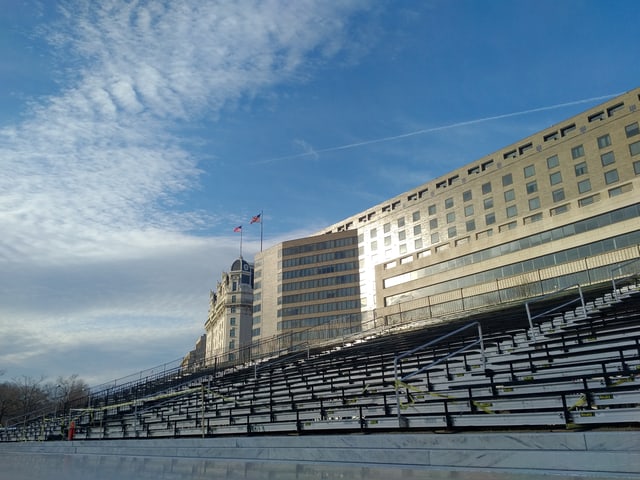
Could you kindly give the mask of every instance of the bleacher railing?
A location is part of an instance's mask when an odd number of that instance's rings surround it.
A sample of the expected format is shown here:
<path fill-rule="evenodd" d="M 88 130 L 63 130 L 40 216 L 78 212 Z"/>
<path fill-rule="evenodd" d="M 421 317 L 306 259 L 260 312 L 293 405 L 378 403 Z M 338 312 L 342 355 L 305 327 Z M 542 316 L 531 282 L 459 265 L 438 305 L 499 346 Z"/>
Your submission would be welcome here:
<path fill-rule="evenodd" d="M 451 358 L 472 348 L 479 345 L 481 353 L 480 352 L 483 372 L 486 366 L 486 362 L 482 329 L 479 322 L 473 322 L 406 352 L 394 357 L 394 384 L 398 423 L 399 427 L 403 429 L 403 418 L 401 414 L 400 391 L 401 386 L 406 384 L 408 380 L 446 361 Z M 432 362 L 427 365 L 401 377 L 399 375 L 399 370 L 402 360 L 428 348 L 432 347 L 439 344 L 453 336 L 455 336 L 473 327 L 477 327 L 477 339 L 470 342 Z"/>
<path fill-rule="evenodd" d="M 571 305 L 579 302 L 581 306 L 581 314 L 583 318 L 586 318 L 586 307 L 582 288 L 579 284 L 575 284 L 532 300 L 525 303 L 525 307 L 529 323 L 531 335 L 534 342 L 536 341 L 536 337 L 534 325 L 534 321 L 541 318 L 546 318 L 555 313 L 562 310 Z M 560 304 L 535 315 L 532 315 L 531 310 L 531 305 L 538 303 L 546 303 L 553 297 L 560 297 L 566 295 L 566 292 L 574 288 L 578 289 L 578 297 L 571 297 L 566 301 L 564 301 Z"/>
<path fill-rule="evenodd" d="M 611 279 L 614 298 L 618 298 L 620 293 L 619 286 L 624 283 L 631 283 L 636 284 L 640 279 L 640 257 L 620 264 L 611 270 Z"/>

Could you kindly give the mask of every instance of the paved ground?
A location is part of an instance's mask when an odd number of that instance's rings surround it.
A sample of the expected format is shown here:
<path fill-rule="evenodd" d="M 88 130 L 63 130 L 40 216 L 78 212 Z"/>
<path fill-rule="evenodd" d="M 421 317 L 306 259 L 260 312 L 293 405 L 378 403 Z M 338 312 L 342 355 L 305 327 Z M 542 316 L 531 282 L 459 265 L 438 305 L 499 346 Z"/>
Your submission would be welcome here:
<path fill-rule="evenodd" d="M 598 476 L 562 474 L 556 475 L 543 472 L 492 471 L 488 472 L 473 470 L 443 470 L 390 466 L 389 467 L 323 463 L 295 463 L 212 460 L 197 458 L 143 457 L 138 456 L 96 455 L 40 454 L 0 453 L 0 480 L 141 480 L 145 479 L 164 480 L 241 480 L 385 480 L 408 479 L 451 480 L 550 480 L 565 478 L 600 480 L 618 478 L 631 479 L 639 476 Z"/>

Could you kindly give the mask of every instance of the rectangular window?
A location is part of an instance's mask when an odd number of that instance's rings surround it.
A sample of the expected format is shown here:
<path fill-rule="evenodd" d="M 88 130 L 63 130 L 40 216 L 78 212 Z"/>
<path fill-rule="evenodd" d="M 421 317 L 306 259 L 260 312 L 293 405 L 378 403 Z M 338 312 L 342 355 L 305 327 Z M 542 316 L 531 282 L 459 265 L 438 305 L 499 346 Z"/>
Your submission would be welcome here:
<path fill-rule="evenodd" d="M 484 184 L 483 184 L 481 188 L 483 196 L 485 194 L 491 193 L 492 189 L 491 184 L 492 183 L 488 182 Z M 638 142 L 639 143 L 640 145 L 640 142 Z"/>
<path fill-rule="evenodd" d="M 640 161 L 633 162 L 634 172 L 636 175 L 640 175 Z"/>
<path fill-rule="evenodd" d="M 560 183 L 562 183 L 562 179 L 561 172 L 558 171 L 553 173 L 549 176 L 550 180 L 550 185 L 556 185 Z"/>
<path fill-rule="evenodd" d="M 550 170 L 559 166 L 559 159 L 557 155 L 550 156 L 552 157 L 547 158 L 547 165 Z"/>
<path fill-rule="evenodd" d="M 493 212 L 490 213 L 485 215 L 485 222 L 487 226 L 495 223 L 496 221 L 495 213 Z"/>
<path fill-rule="evenodd" d="M 398 238 L 401 242 L 402 241 L 406 239 L 406 234 L 405 230 L 403 230 L 398 232 Z"/>
<path fill-rule="evenodd" d="M 551 216 L 559 215 L 568 211 L 569 211 L 569 204 L 565 204 L 551 209 L 550 212 Z"/>
<path fill-rule="evenodd" d="M 537 192 L 538 190 L 537 185 L 537 181 L 533 181 L 526 184 L 526 186 L 527 194 L 531 194 Z"/>
<path fill-rule="evenodd" d="M 593 195 L 578 200 L 578 203 L 579 207 L 583 207 L 592 204 L 600 199 L 598 194 L 595 195 Z"/>
<path fill-rule="evenodd" d="M 466 202 L 472 200 L 472 191 L 470 190 L 466 190 L 468 191 L 463 192 L 463 201 Z"/>
<path fill-rule="evenodd" d="M 470 220 L 466 222 L 466 231 L 469 232 L 474 231 L 476 228 L 475 220 Z"/>
<path fill-rule="evenodd" d="M 376 238 L 377 234 L 377 230 L 376 228 L 372 228 L 370 231 L 370 238 Z"/>
<path fill-rule="evenodd" d="M 535 175 L 535 167 L 534 165 L 531 165 L 527 166 L 523 169 L 525 179 L 526 178 L 528 178 L 534 175 Z"/>
<path fill-rule="evenodd" d="M 456 219 L 455 212 L 449 212 L 448 214 L 447 212 L 446 219 L 447 223 L 451 223 L 455 222 L 455 217 Z"/>
<path fill-rule="evenodd" d="M 506 208 L 506 212 L 507 218 L 511 218 L 517 216 L 517 206 L 515 205 L 513 205 Z"/>
<path fill-rule="evenodd" d="M 584 156 L 584 150 L 583 145 L 579 145 L 577 146 L 572 148 L 571 150 L 572 158 L 575 159 L 579 158 L 583 156 Z"/>
<path fill-rule="evenodd" d="M 554 202 L 558 202 L 563 200 L 565 199 L 565 195 L 563 187 L 559 189 L 555 190 L 552 193 L 552 197 Z"/>
<path fill-rule="evenodd" d="M 503 176 L 502 177 L 502 185 L 505 186 L 511 185 L 513 182 L 512 174 L 507 174 Z"/>
<path fill-rule="evenodd" d="M 420 211 L 414 211 L 412 215 L 412 220 L 415 222 L 420 220 Z"/>
<path fill-rule="evenodd" d="M 471 216 L 474 214 L 474 206 L 472 205 L 467 205 L 466 207 L 465 205 L 464 212 L 466 217 Z"/>
<path fill-rule="evenodd" d="M 504 192 L 504 198 L 505 202 L 509 202 L 515 200 L 515 193 L 514 189 L 511 189 Z"/>
<path fill-rule="evenodd" d="M 578 189 L 579 193 L 585 193 L 591 190 L 591 184 L 589 179 L 587 179 L 580 182 L 578 182 Z"/>
<path fill-rule="evenodd" d="M 431 244 L 435 244 L 439 242 L 439 233 L 437 232 L 431 234 Z"/>
<path fill-rule="evenodd" d="M 606 184 L 608 185 L 616 182 L 620 180 L 618 174 L 617 169 L 612 169 L 614 170 L 607 171 L 604 175 Z"/>
<path fill-rule="evenodd" d="M 640 154 L 640 141 L 639 141 L 629 145 L 629 148 L 631 156 L 634 156 Z"/>
<path fill-rule="evenodd" d="M 446 209 L 451 208 L 454 206 L 454 201 L 452 197 L 446 199 L 445 200 L 444 204 Z"/>
<path fill-rule="evenodd" d="M 614 163 L 615 161 L 614 151 L 611 151 L 601 155 L 601 162 L 603 166 L 606 166 Z"/>
<path fill-rule="evenodd" d="M 574 168 L 576 177 L 584 175 L 588 173 L 588 168 L 586 162 L 579 162 L 581 163 L 575 165 Z"/>
<path fill-rule="evenodd" d="M 609 134 L 604 135 L 597 138 L 597 142 L 598 146 L 600 149 L 605 148 L 611 145 L 611 139 Z"/>
<path fill-rule="evenodd" d="M 414 247 L 417 251 L 417 249 L 421 249 L 423 246 L 423 242 L 421 238 L 419 238 L 414 241 Z"/>
<path fill-rule="evenodd" d="M 499 228 L 499 232 L 503 232 L 508 230 L 515 229 L 517 226 L 517 222 L 515 221 L 513 221 L 506 224 L 500 225 Z"/>
<path fill-rule="evenodd" d="M 399 252 L 400 254 L 404 254 L 408 251 L 407 250 L 406 244 L 401 244 L 399 247 Z"/>
<path fill-rule="evenodd" d="M 384 233 L 389 233 L 391 229 L 390 223 L 386 223 L 385 225 L 384 223 L 383 229 Z"/>
<path fill-rule="evenodd" d="M 625 103 L 621 102 L 608 108 L 607 109 L 607 113 L 610 118 L 614 113 L 619 111 L 623 109 Z"/>
<path fill-rule="evenodd" d="M 404 227 L 405 223 L 405 219 L 404 217 L 400 217 L 397 221 L 397 226 L 400 228 Z"/>
<path fill-rule="evenodd" d="M 640 128 L 638 122 L 634 123 L 626 126 L 625 129 L 626 137 L 629 138 L 633 136 L 638 135 L 640 132 Z"/>
<path fill-rule="evenodd" d="M 377 241 L 372 241 L 374 242 L 371 242 L 370 246 L 372 251 L 376 251 L 378 247 Z"/>
<path fill-rule="evenodd" d="M 485 210 L 493 208 L 494 204 L 493 203 L 493 197 L 486 197 L 483 202 Z"/>
<path fill-rule="evenodd" d="M 435 215 L 437 210 L 436 211 L 436 206 L 435 204 L 428 206 L 428 215 Z"/>
<path fill-rule="evenodd" d="M 523 220 L 525 225 L 528 224 L 534 223 L 539 221 L 542 220 L 542 213 L 536 213 L 536 214 L 526 217 Z"/>
<path fill-rule="evenodd" d="M 385 238 L 384 236 L 384 245 L 386 246 L 390 246 L 391 244 L 391 238 L 390 236 L 386 236 Z"/>
<path fill-rule="evenodd" d="M 493 229 L 489 229 L 484 231 L 476 233 L 476 239 L 480 239 L 487 238 L 493 235 Z"/>
<path fill-rule="evenodd" d="M 436 218 L 432 219 L 431 219 L 429 223 L 429 228 L 432 230 L 436 229 L 438 226 L 438 219 Z"/>
<path fill-rule="evenodd" d="M 540 208 L 540 201 L 539 197 L 535 197 L 530 199 L 529 198 L 528 204 L 529 202 L 529 210 L 531 211 Z"/>
<path fill-rule="evenodd" d="M 421 226 L 419 225 L 415 225 L 413 228 L 414 237 L 421 234 Z"/>
<path fill-rule="evenodd" d="M 448 238 L 452 238 L 456 236 L 457 234 L 457 230 L 455 226 L 453 226 L 448 228 Z"/>

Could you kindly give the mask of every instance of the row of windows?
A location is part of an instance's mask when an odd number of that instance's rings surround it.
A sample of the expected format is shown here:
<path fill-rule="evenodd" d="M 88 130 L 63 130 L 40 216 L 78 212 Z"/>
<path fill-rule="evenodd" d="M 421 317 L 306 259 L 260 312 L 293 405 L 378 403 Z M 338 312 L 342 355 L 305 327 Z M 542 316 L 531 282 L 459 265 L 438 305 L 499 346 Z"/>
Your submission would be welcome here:
<path fill-rule="evenodd" d="M 288 295 L 278 298 L 278 304 L 286 304 L 324 300 L 332 298 L 338 298 L 342 297 L 355 296 L 359 294 L 359 287 L 347 287 L 344 288 L 329 290 L 312 291 L 304 293 L 292 295 Z"/>
<path fill-rule="evenodd" d="M 361 316 L 359 312 L 355 313 L 343 314 L 309 318 L 290 320 L 285 320 L 278 322 L 277 327 L 278 331 L 286 330 L 296 328 L 307 328 L 316 327 L 320 325 L 359 325 Z"/>
<path fill-rule="evenodd" d="M 357 283 L 359 280 L 359 274 L 355 273 L 351 274 L 308 280 L 297 282 L 285 283 L 278 286 L 278 291 L 282 292 L 302 290 L 321 288 L 336 285 L 351 283 Z"/>
<path fill-rule="evenodd" d="M 292 279 L 301 277 L 327 274 L 352 270 L 358 270 L 358 262 L 347 262 L 345 263 L 341 263 L 297 270 L 286 271 L 282 273 L 282 280 Z"/>
<path fill-rule="evenodd" d="M 329 240 L 315 243 L 283 248 L 282 252 L 283 256 L 291 256 L 303 253 L 314 251 L 331 249 L 353 245 L 357 245 L 357 237 L 345 237 L 347 238 Z"/>
<path fill-rule="evenodd" d="M 353 249 L 331 252 L 295 258 L 286 259 L 282 261 L 282 267 L 285 268 L 293 267 L 303 265 L 313 264 L 327 262 L 339 259 L 351 258 L 357 256 L 357 248 L 353 248 Z"/>
<path fill-rule="evenodd" d="M 284 317 L 317 313 L 345 310 L 360 309 L 360 300 L 347 300 L 345 301 L 319 304 L 302 306 L 285 308 L 278 310 L 277 315 L 279 317 Z"/>
<path fill-rule="evenodd" d="M 557 228 L 543 232 L 524 238 L 486 249 L 467 255 L 462 256 L 417 270 L 385 279 L 383 287 L 387 288 L 421 278 L 468 265 L 478 263 L 507 254 L 516 252 L 542 244 L 590 231 L 630 219 L 640 217 L 640 203 L 623 208 Z"/>
<path fill-rule="evenodd" d="M 508 265 L 443 282 L 385 298 L 385 305 L 388 306 L 432 295 L 490 282 L 504 278 L 574 261 L 585 258 L 616 250 L 640 243 L 640 231 L 635 231 L 621 236 L 599 241 L 521 262 Z"/>

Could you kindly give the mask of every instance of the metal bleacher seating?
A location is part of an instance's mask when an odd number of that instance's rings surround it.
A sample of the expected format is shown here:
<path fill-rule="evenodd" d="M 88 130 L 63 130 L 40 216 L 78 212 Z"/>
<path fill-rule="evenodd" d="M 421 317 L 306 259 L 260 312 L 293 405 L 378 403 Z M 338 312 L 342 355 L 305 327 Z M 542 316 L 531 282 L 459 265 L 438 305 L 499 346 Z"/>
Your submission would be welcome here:
<path fill-rule="evenodd" d="M 75 439 L 141 438 L 279 433 L 303 433 L 388 430 L 397 431 L 527 428 L 539 429 L 637 425 L 640 420 L 640 289 L 631 284 L 612 294 L 601 295 L 581 306 L 557 313 L 533 326 L 532 332 L 520 307 L 460 321 L 389 334 L 378 333 L 333 348 L 296 354 L 226 371 L 206 371 L 134 399 L 119 397 L 106 404 L 96 399 L 93 408 L 78 411 L 75 417 Z M 42 439 L 52 424 L 32 422 L 17 429 L 3 432 L 1 440 Z M 467 331 L 435 341 L 472 320 L 482 326 L 482 346 L 465 347 L 472 339 Z M 415 350 L 415 354 L 397 360 L 400 354 Z"/>

